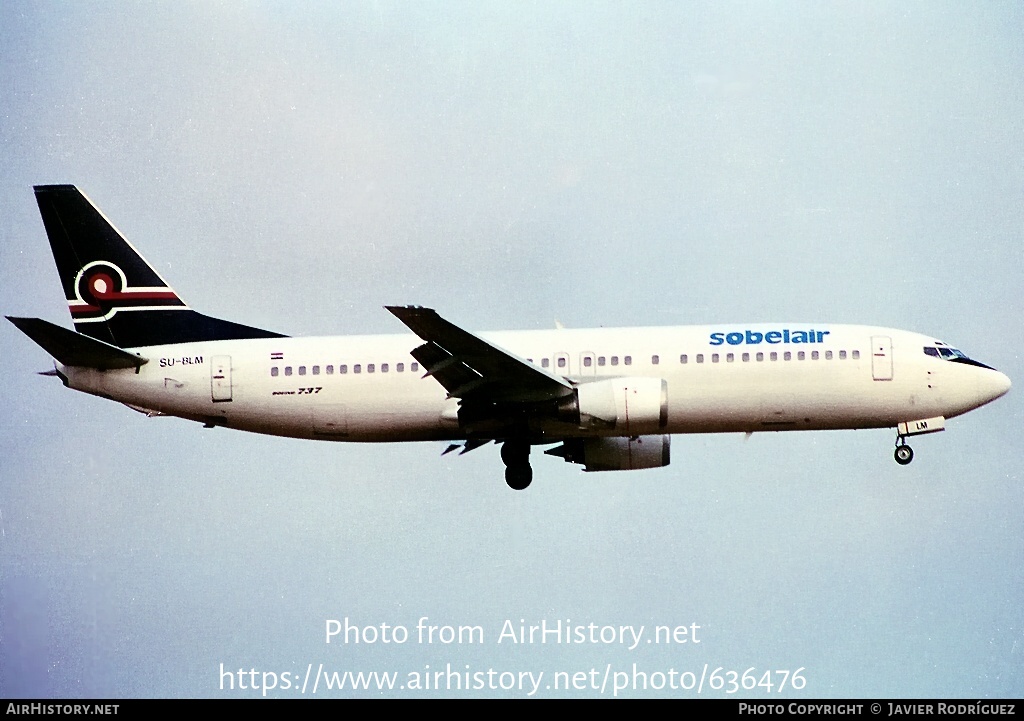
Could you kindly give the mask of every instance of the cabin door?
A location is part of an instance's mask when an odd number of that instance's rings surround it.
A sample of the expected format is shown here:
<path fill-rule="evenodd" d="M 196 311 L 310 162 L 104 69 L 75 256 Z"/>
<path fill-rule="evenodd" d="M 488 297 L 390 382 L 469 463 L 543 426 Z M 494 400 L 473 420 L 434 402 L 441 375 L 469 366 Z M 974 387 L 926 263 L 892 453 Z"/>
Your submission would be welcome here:
<path fill-rule="evenodd" d="M 879 381 L 890 381 L 893 377 L 893 371 L 891 338 L 888 336 L 874 336 L 871 338 L 872 346 L 872 371 L 874 380 Z"/>
<path fill-rule="evenodd" d="M 231 356 L 213 356 L 211 359 L 211 396 L 213 402 L 228 402 L 232 401 Z"/>

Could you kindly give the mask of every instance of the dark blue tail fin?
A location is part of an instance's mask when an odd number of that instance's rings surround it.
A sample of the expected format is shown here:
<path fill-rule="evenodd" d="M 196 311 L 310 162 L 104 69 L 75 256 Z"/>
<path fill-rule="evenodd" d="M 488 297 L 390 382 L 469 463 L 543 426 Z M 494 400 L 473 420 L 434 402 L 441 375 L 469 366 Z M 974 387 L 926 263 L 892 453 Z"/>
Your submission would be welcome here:
<path fill-rule="evenodd" d="M 76 330 L 80 333 L 121 348 L 129 348 L 211 340 L 285 337 L 280 334 L 206 316 L 190 309 L 135 249 L 76 187 L 71 185 L 35 186 L 35 194 Z"/>

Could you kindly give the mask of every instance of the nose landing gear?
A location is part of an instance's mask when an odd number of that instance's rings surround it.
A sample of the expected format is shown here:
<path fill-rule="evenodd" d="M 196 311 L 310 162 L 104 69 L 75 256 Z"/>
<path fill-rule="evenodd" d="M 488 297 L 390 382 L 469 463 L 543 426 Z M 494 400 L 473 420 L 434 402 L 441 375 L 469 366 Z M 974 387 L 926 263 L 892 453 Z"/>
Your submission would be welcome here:
<path fill-rule="evenodd" d="M 907 444 L 904 436 L 898 436 L 896 446 L 894 453 L 894 457 L 896 462 L 901 465 L 908 465 L 913 460 L 914 454 L 912 448 Z"/>
<path fill-rule="evenodd" d="M 532 483 L 532 468 L 529 462 L 530 447 L 528 443 L 520 441 L 506 440 L 501 447 L 501 457 L 506 466 L 505 477 L 507 485 L 514 490 L 524 490 Z"/>
<path fill-rule="evenodd" d="M 943 431 L 945 427 L 945 419 L 942 415 L 929 418 L 898 423 L 896 427 L 897 436 L 894 457 L 897 463 L 901 465 L 908 465 L 913 459 L 914 455 L 913 451 L 906 443 L 906 437 L 914 435 L 928 434 Z"/>

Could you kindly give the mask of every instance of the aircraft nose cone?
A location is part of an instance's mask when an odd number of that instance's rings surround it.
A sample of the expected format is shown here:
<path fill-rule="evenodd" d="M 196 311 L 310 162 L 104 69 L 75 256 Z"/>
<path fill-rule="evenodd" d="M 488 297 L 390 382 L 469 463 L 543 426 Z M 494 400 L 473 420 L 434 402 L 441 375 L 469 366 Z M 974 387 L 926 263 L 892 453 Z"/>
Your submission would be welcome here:
<path fill-rule="evenodd" d="M 985 374 L 985 377 L 979 381 L 979 390 L 988 402 L 996 399 L 1007 393 L 1012 384 L 1008 376 L 998 371 Z"/>

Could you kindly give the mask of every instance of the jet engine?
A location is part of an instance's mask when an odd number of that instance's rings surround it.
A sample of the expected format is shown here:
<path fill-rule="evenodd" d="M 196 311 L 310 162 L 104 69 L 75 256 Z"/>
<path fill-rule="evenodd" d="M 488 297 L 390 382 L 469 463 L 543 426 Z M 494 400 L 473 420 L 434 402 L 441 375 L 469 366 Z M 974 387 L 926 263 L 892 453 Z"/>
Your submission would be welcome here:
<path fill-rule="evenodd" d="M 582 429 L 596 430 L 613 429 L 623 435 L 635 435 L 656 432 L 666 426 L 668 418 L 668 402 L 667 383 L 663 378 L 623 377 L 583 383 L 577 386 L 574 393 L 561 402 L 559 412 L 561 418 L 575 423 Z"/>
<path fill-rule="evenodd" d="M 587 472 L 601 471 L 634 470 L 667 466 L 670 462 L 670 435 L 645 435 L 632 437 L 611 437 L 576 439 L 567 439 L 562 445 L 544 452 L 549 455 L 560 456 L 567 462 L 584 465 Z"/>

